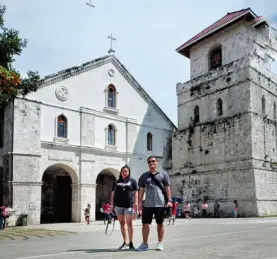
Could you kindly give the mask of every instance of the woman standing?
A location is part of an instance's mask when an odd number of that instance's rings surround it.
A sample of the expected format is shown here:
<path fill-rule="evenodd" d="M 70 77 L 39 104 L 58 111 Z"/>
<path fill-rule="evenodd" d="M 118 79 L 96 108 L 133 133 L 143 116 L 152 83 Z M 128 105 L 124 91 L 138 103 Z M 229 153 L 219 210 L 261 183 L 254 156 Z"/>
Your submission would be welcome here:
<path fill-rule="evenodd" d="M 184 204 L 183 210 L 185 215 L 185 218 L 190 220 L 191 219 L 190 214 L 191 216 L 191 207 L 189 203 L 188 202 L 187 200 Z"/>
<path fill-rule="evenodd" d="M 111 205 L 114 209 L 116 215 L 120 223 L 121 232 L 123 237 L 123 244 L 118 249 L 134 249 L 133 242 L 132 243 L 133 235 L 133 214 L 134 210 L 137 210 L 138 200 L 138 185 L 136 180 L 130 177 L 131 173 L 130 169 L 127 165 L 123 167 L 122 166 L 119 178 L 115 183 L 112 189 L 111 200 Z"/>

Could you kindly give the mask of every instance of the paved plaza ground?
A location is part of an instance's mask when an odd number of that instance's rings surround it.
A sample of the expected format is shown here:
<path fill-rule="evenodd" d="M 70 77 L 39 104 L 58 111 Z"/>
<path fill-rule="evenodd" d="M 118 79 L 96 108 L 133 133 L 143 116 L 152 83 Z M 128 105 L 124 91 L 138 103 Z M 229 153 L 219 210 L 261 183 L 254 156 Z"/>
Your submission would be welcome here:
<path fill-rule="evenodd" d="M 104 227 L 102 222 L 95 222 L 88 226 L 81 224 L 59 224 L 32 226 L 31 228 L 42 228 L 76 232 L 76 234 L 61 236 L 38 238 L 34 238 L 26 240 L 0 240 L 0 247 L 1 255 L 6 259 L 26 259 L 49 258 L 57 259 L 94 258 L 140 258 L 163 259 L 161 258 L 217 259 L 221 258 L 228 259 L 277 259 L 277 218 L 253 218 L 249 219 L 196 219 L 189 222 L 180 219 L 174 226 L 166 226 L 166 234 L 164 242 L 164 252 L 158 252 L 154 250 L 156 243 L 156 229 L 154 223 L 151 228 L 150 243 L 151 250 L 146 252 L 126 251 L 116 251 L 117 247 L 121 245 L 122 241 L 118 225 L 111 236 L 104 235 Z M 139 245 L 141 241 L 141 229 L 140 222 L 136 220 L 134 244 Z"/>

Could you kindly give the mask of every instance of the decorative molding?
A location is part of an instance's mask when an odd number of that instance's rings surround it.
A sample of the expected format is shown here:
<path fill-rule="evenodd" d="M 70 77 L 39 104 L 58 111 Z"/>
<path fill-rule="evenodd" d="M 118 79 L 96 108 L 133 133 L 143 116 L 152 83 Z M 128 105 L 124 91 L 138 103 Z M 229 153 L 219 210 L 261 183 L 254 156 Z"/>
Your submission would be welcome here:
<path fill-rule="evenodd" d="M 97 161 L 94 160 L 86 159 L 82 159 L 79 161 L 84 162 L 95 163 Z"/>
<path fill-rule="evenodd" d="M 114 108 L 106 106 L 105 106 L 103 110 L 106 112 L 116 114 L 117 115 L 119 113 L 119 109 Z"/>
<path fill-rule="evenodd" d="M 68 144 L 70 140 L 69 139 L 69 138 L 55 137 L 54 136 L 53 142 L 60 143 Z"/>
<path fill-rule="evenodd" d="M 84 107 L 80 107 L 80 112 L 81 112 L 93 115 L 100 117 L 101 117 L 112 120 L 116 120 L 121 122 L 125 122 L 137 124 L 137 120 L 133 118 L 129 118 L 121 116 L 115 115 L 111 115 L 101 111 L 99 111 L 92 109 Z"/>
<path fill-rule="evenodd" d="M 43 183 L 41 182 L 23 182 L 13 181 L 8 182 L 10 183 L 14 186 L 42 186 Z"/>
<path fill-rule="evenodd" d="M 7 153 L 2 155 L 3 157 L 6 156 L 14 155 L 21 156 L 36 157 L 40 157 L 43 155 L 39 154 L 24 153 L 18 152 L 9 152 Z"/>
<path fill-rule="evenodd" d="M 112 150 L 117 150 L 117 149 L 116 145 L 107 145 L 106 144 L 105 149 Z"/>
<path fill-rule="evenodd" d="M 69 90 L 64 86 L 58 86 L 55 91 L 56 96 L 59 100 L 64 101 L 66 101 L 68 99 L 69 95 Z"/>
<path fill-rule="evenodd" d="M 118 167 L 121 167 L 122 165 L 122 164 L 110 162 L 104 162 L 101 164 L 109 167 L 114 167 L 112 168 L 116 167 L 114 168 Z"/>
<path fill-rule="evenodd" d="M 25 98 L 21 98 L 17 97 L 17 99 L 24 100 L 30 102 L 34 102 L 49 107 L 61 109 L 65 111 L 69 111 L 79 113 L 83 112 L 83 113 L 95 115 L 95 116 L 103 118 L 108 118 L 115 121 L 126 122 L 141 127 L 145 127 L 153 129 L 160 130 L 168 132 L 172 132 L 171 131 L 165 128 L 159 128 L 161 127 L 150 125 L 152 126 L 145 125 L 137 122 L 137 120 L 133 118 L 131 118 L 115 115 L 108 114 L 102 111 L 98 111 L 90 108 L 85 107 L 81 107 L 79 110 L 58 105 L 51 104 L 40 102 L 39 102 Z M 68 124 L 70 124 L 70 121 L 68 121 Z M 70 131 L 69 133 L 68 131 L 68 137 L 69 135 Z M 55 127 L 55 131 L 56 133 L 56 129 Z M 177 128 L 174 129 L 177 130 Z"/>
<path fill-rule="evenodd" d="M 81 147 L 78 145 L 67 145 L 60 143 L 56 143 L 45 141 L 41 141 L 41 143 L 45 145 L 49 145 L 50 147 L 48 150 L 52 152 L 53 152 L 53 146 L 57 147 L 59 150 L 63 147 L 71 149 L 75 151 L 78 150 L 82 150 L 86 152 L 91 151 L 92 153 L 96 153 L 102 156 L 113 155 L 121 157 L 131 156 L 133 154 L 130 152 L 120 151 L 112 149 L 108 149 L 92 147 L 82 146 Z"/>
<path fill-rule="evenodd" d="M 115 71 L 114 69 L 110 69 L 108 70 L 108 74 L 110 77 L 114 77 Z"/>
<path fill-rule="evenodd" d="M 90 184 L 82 183 L 81 182 L 80 187 L 90 187 L 95 188 L 96 186 L 96 184 Z"/>
<path fill-rule="evenodd" d="M 81 187 L 91 187 L 96 188 L 97 184 L 88 184 L 82 183 L 84 184 L 80 183 L 76 183 L 78 184 L 72 184 L 71 186 L 72 188 L 76 187 L 80 188 Z"/>
<path fill-rule="evenodd" d="M 49 155 L 48 158 L 48 160 L 56 161 L 60 161 L 73 162 L 73 158 L 71 157 L 65 157 L 53 156 Z"/>
<path fill-rule="evenodd" d="M 154 106 L 157 111 L 167 120 L 173 129 L 177 128 L 174 124 L 151 97 L 147 93 L 129 72 L 123 64 L 113 55 L 108 55 L 101 57 L 85 63 L 79 66 L 75 66 L 47 76 L 42 79 L 41 82 L 40 88 L 56 83 L 69 78 L 102 66 L 107 64 L 112 63 L 116 68 L 129 83 L 136 89 L 143 99 L 144 99 Z"/>

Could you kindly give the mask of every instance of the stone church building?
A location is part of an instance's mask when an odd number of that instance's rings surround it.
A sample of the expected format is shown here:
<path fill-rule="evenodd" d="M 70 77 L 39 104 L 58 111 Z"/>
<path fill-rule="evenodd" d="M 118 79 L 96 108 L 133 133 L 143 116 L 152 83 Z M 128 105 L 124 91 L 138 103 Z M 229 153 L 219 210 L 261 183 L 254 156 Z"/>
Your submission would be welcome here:
<path fill-rule="evenodd" d="M 1 131 L 0 168 L 1 204 L 7 205 L 12 208 L 13 214 L 10 219 L 10 224 L 15 224 L 22 213 L 28 213 L 28 224 L 37 224 L 47 222 L 84 222 L 84 210 L 87 204 L 92 204 L 91 219 L 94 220 L 101 217 L 99 210 L 103 203 L 110 198 L 111 187 L 115 179 L 119 177 L 119 171 L 121 167 L 127 164 L 131 167 L 131 174 L 136 180 L 148 167 L 146 159 L 150 154 L 158 157 L 160 169 L 169 171 L 171 167 L 171 136 L 176 127 L 115 56 L 105 56 L 45 77 L 38 91 L 27 95 L 25 99 L 18 98 L 11 104 L 1 111 L 0 120 Z"/>
<path fill-rule="evenodd" d="M 264 18 L 257 15 L 249 8 L 229 13 L 179 47 L 176 52 L 190 59 L 190 81 L 183 83 L 178 83 L 176 87 L 178 103 L 178 131 L 173 137 L 173 166 L 172 175 L 175 186 L 174 193 L 182 196 L 193 205 L 199 204 L 202 200 L 206 200 L 209 206 L 209 212 L 213 213 L 215 200 L 219 202 L 221 215 L 230 215 L 232 211 L 233 200 L 237 200 L 239 205 L 239 215 L 247 216 L 277 215 L 277 120 L 276 116 L 277 92 L 277 76 L 271 72 L 271 63 L 277 59 L 277 33 Z"/>

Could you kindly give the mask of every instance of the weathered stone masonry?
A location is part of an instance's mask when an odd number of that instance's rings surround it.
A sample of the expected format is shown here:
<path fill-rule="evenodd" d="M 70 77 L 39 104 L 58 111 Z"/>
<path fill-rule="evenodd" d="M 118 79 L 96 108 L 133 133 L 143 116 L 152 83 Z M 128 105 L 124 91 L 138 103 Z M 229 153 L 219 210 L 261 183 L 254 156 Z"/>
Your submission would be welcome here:
<path fill-rule="evenodd" d="M 277 214 L 277 170 L 275 170 L 277 158 L 276 117 L 277 89 L 277 78 L 269 70 L 270 61 L 276 59 L 277 49 L 276 39 L 269 37 L 269 28 L 266 24 L 258 28 L 251 27 L 245 21 L 239 25 L 235 24 L 199 44 L 195 48 L 200 52 L 207 49 L 207 45 L 211 46 L 216 43 L 222 45 L 222 66 L 212 71 L 206 71 L 205 64 L 197 65 L 197 60 L 192 60 L 192 73 L 197 70 L 200 75 L 196 76 L 192 75 L 192 80 L 183 84 L 177 84 L 178 107 L 178 130 L 173 138 L 173 181 L 176 195 L 181 195 L 192 203 L 198 203 L 205 198 L 208 203 L 212 213 L 214 201 L 219 200 L 223 215 L 230 215 L 233 200 L 239 200 L 240 216 L 269 215 Z M 240 48 L 236 54 L 234 47 L 239 45 L 236 35 L 248 39 L 243 44 L 243 57 Z M 194 108 L 199 106 L 199 122 L 195 122 Z M 222 114 L 218 114 L 217 101 L 222 100 Z M 191 54 L 192 57 L 198 54 Z"/>

